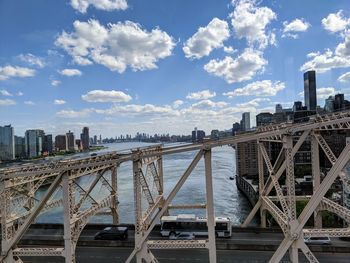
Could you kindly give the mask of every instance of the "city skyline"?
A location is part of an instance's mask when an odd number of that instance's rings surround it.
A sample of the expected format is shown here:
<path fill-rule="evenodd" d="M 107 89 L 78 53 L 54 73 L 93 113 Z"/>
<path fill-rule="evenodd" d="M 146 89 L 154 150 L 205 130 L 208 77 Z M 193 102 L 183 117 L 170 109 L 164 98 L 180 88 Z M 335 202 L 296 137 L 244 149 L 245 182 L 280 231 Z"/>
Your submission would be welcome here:
<path fill-rule="evenodd" d="M 229 129 L 234 122 L 239 122 L 243 112 L 251 112 L 251 126 L 254 126 L 256 114 L 267 111 L 274 112 L 275 104 L 282 104 L 284 109 L 292 107 L 294 101 L 303 101 L 304 96 L 303 73 L 309 69 L 317 69 L 318 105 L 323 106 L 326 98 L 339 92 L 349 95 L 350 59 L 349 41 L 350 15 L 346 1 L 331 3 L 315 1 L 286 3 L 276 3 L 272 1 L 205 1 L 200 5 L 193 3 L 151 1 L 147 5 L 141 1 L 121 0 L 119 5 L 99 6 L 93 1 L 79 1 L 87 5 L 78 5 L 65 0 L 55 3 L 18 3 L 14 1 L 2 1 L 0 10 L 1 34 L 8 40 L 0 44 L 0 126 L 10 124 L 15 128 L 15 135 L 23 135 L 26 129 L 43 129 L 53 134 L 60 134 L 70 130 L 77 134 L 85 125 L 91 128 L 91 134 L 102 134 L 107 137 L 123 134 L 135 134 L 139 131 L 149 133 L 190 134 L 193 128 L 197 127 L 208 132 L 213 129 Z M 126 38 L 128 42 L 123 46 L 119 43 Z M 250 18 L 254 23 L 244 25 Z M 135 38 L 127 38 L 133 32 Z M 260 16 L 265 19 L 256 20 Z"/>

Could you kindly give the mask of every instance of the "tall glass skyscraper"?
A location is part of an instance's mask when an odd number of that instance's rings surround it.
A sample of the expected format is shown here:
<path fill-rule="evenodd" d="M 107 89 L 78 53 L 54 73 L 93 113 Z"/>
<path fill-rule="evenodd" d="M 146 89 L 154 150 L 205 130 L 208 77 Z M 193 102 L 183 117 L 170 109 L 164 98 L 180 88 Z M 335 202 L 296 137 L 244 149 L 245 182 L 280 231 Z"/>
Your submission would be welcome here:
<path fill-rule="evenodd" d="M 314 71 L 308 71 L 304 73 L 304 97 L 305 105 L 309 111 L 316 111 L 317 104 L 316 89 L 316 72 Z"/>
<path fill-rule="evenodd" d="M 14 131 L 13 126 L 12 128 L 10 124 L 5 126 L 0 126 L 0 160 L 11 160 L 15 159 L 15 148 L 14 135 Z"/>

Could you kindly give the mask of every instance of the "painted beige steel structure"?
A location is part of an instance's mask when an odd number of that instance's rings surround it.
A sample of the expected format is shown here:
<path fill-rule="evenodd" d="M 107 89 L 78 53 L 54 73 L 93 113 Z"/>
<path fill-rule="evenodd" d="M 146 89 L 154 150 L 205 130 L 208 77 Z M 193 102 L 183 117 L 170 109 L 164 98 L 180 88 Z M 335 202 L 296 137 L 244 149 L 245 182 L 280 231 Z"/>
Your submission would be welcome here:
<path fill-rule="evenodd" d="M 262 227 L 266 227 L 266 213 L 270 213 L 282 229 L 285 237 L 271 259 L 272 263 L 279 262 L 288 250 L 291 262 L 298 263 L 298 249 L 302 251 L 311 262 L 319 262 L 303 241 L 304 236 L 350 236 L 350 228 L 332 229 L 322 229 L 319 211 L 326 210 L 336 214 L 350 223 L 350 211 L 343 207 L 324 197 L 338 175 L 346 187 L 350 187 L 349 181 L 343 170 L 350 157 L 350 144 L 346 146 L 339 156 L 335 156 L 320 133 L 325 130 L 342 130 L 350 128 L 350 111 L 321 116 L 315 116 L 309 122 L 300 124 L 284 124 L 262 127 L 256 131 L 220 140 L 169 147 L 154 146 L 136 149 L 129 152 L 113 152 L 89 157 L 30 165 L 24 165 L 0 170 L 0 198 L 2 237 L 1 262 L 21 262 L 20 257 L 27 256 L 63 256 L 66 262 L 75 262 L 75 248 L 81 232 L 91 217 L 98 213 L 111 214 L 114 224 L 119 224 L 118 205 L 117 173 L 119 165 L 124 162 L 132 162 L 132 177 L 134 189 L 135 225 L 135 247 L 127 260 L 129 263 L 134 257 L 138 262 L 158 262 L 152 253 L 152 249 L 176 249 L 191 248 L 208 249 L 210 262 L 216 263 L 215 228 L 211 158 L 212 148 L 224 145 L 232 145 L 253 140 L 258 141 L 259 200 L 245 221 L 242 226 L 246 227 L 259 210 L 262 218 Z M 163 214 L 168 214 L 168 209 L 177 207 L 186 208 L 199 207 L 207 210 L 208 240 L 148 240 L 148 236 Z M 50 248 L 18 247 L 19 241 L 29 227 L 39 215 L 55 207 L 63 207 L 62 215 L 64 224 L 64 247 Z M 306 139 L 312 139 L 312 164 L 314 180 L 314 194 L 310 196 L 295 196 L 294 164 L 293 157 Z M 171 205 L 172 201 L 203 156 L 205 167 L 206 204 L 195 205 Z M 196 155 L 168 195 L 164 194 L 163 156 L 188 151 L 196 151 Z M 333 166 L 321 182 L 320 176 L 319 161 L 319 147 L 323 150 Z M 270 161 L 265 145 L 267 141 L 280 142 L 283 146 L 275 164 Z M 296 200 L 307 200 L 307 205 L 300 215 L 296 214 Z M 305 222 L 314 215 L 316 228 L 306 230 Z M 46 184 L 46 192 L 39 198 L 36 194 L 38 189 Z M 297 142 L 293 143 L 292 136 L 300 135 Z M 267 179 L 264 175 L 265 166 L 269 174 Z M 95 192 L 106 193 L 105 196 L 97 196 Z M 276 196 L 269 195 L 274 188 Z M 287 188 L 283 191 L 282 182 Z"/>

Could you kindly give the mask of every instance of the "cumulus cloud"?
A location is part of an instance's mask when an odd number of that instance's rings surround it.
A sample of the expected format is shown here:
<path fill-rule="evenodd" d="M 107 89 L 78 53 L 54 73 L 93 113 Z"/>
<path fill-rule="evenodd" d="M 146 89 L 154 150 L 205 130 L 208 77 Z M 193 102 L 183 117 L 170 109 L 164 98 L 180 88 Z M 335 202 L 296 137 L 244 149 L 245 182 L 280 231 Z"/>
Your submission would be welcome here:
<path fill-rule="evenodd" d="M 236 105 L 239 107 L 256 107 L 260 106 L 261 102 L 268 102 L 271 100 L 267 98 L 256 98 L 254 99 L 244 103 L 240 103 Z"/>
<path fill-rule="evenodd" d="M 23 96 L 25 94 L 23 92 L 19 91 L 15 94 L 18 96 Z"/>
<path fill-rule="evenodd" d="M 209 90 L 203 90 L 201 91 L 189 93 L 186 97 L 187 99 L 196 100 L 202 100 L 211 98 L 216 96 L 216 93 Z"/>
<path fill-rule="evenodd" d="M 132 98 L 131 96 L 121 91 L 109 90 L 111 91 L 103 90 L 93 90 L 88 92 L 88 93 L 81 96 L 83 100 L 90 102 L 127 102 L 131 100 Z"/>
<path fill-rule="evenodd" d="M 10 99 L 0 99 L 0 106 L 7 106 L 16 105 L 16 102 L 14 100 Z"/>
<path fill-rule="evenodd" d="M 336 13 L 330 13 L 327 17 L 322 19 L 322 24 L 324 28 L 328 31 L 332 33 L 334 33 L 345 30 L 346 28 L 350 23 L 350 19 L 345 18 L 342 12 L 344 12 L 341 10 Z"/>
<path fill-rule="evenodd" d="M 33 103 L 35 102 L 28 100 L 30 101 L 24 101 L 24 104 L 31 106 L 37 105 L 35 104 L 37 103 Z"/>
<path fill-rule="evenodd" d="M 156 62 L 171 55 L 175 44 L 173 38 L 163 31 L 158 28 L 156 28 L 149 32 L 141 27 L 140 25 L 131 21 L 121 22 L 114 24 L 111 23 L 106 27 L 100 24 L 99 21 L 93 19 L 86 22 L 75 21 L 73 24 L 75 30 L 71 33 L 63 32 L 57 39 L 55 44 L 65 50 L 68 54 L 72 56 L 74 62 L 80 65 L 88 65 L 94 63 L 100 64 L 116 72 L 123 73 L 129 66 L 133 71 L 142 70 L 148 70 L 157 68 Z"/>
<path fill-rule="evenodd" d="M 337 92 L 335 88 L 333 87 L 322 87 L 317 89 L 316 88 L 317 98 L 318 99 L 325 99 L 336 94 Z M 304 91 L 303 91 L 299 93 L 299 95 L 300 97 L 304 97 Z"/>
<path fill-rule="evenodd" d="M 230 14 L 232 26 L 238 39 L 246 38 L 248 45 L 253 45 L 257 44 L 259 48 L 265 48 L 269 44 L 274 44 L 275 40 L 274 35 L 266 30 L 268 25 L 278 17 L 270 8 L 266 7 L 258 7 L 255 0 L 239 0 L 237 1 L 233 1 L 234 11 Z"/>
<path fill-rule="evenodd" d="M 345 72 L 347 73 L 342 74 L 338 79 L 339 82 L 349 82 L 350 80 L 350 72 Z"/>
<path fill-rule="evenodd" d="M 224 78 L 228 83 L 242 82 L 243 81 L 252 79 L 259 71 L 263 71 L 265 66 L 268 62 L 264 59 L 261 51 L 254 50 L 247 47 L 244 52 L 235 59 L 227 55 L 223 60 L 212 60 L 203 67 L 207 72 L 212 74 L 216 76 Z"/>
<path fill-rule="evenodd" d="M 277 93 L 285 88 L 285 83 L 283 82 L 277 81 L 273 82 L 270 80 L 264 80 L 262 81 L 256 81 L 248 84 L 242 88 L 238 88 L 233 91 L 225 93 L 222 95 L 227 96 L 231 98 L 235 96 L 253 96 L 251 95 L 258 96 L 275 96 Z"/>
<path fill-rule="evenodd" d="M 282 37 L 286 37 L 297 38 L 298 36 L 297 32 L 298 33 L 307 31 L 310 26 L 311 25 L 302 18 L 300 19 L 296 19 L 290 22 L 286 21 L 283 22 L 283 26 L 284 26 L 283 30 L 283 34 Z"/>
<path fill-rule="evenodd" d="M 17 57 L 22 61 L 28 63 L 30 65 L 36 66 L 40 68 L 46 67 L 45 66 L 45 60 L 43 58 L 32 55 L 34 54 L 29 53 L 27 54 L 21 54 Z"/>
<path fill-rule="evenodd" d="M 128 8 L 128 5 L 126 0 L 71 0 L 70 3 L 72 7 L 82 13 L 86 13 L 90 5 L 94 6 L 96 9 L 108 11 L 119 10 L 124 10 Z"/>
<path fill-rule="evenodd" d="M 35 75 L 35 70 L 28 68 L 24 67 L 12 66 L 3 66 L 5 67 L 0 67 L 0 81 L 3 80 L 5 80 L 14 77 L 18 77 L 22 78 L 27 77 L 31 77 Z"/>
<path fill-rule="evenodd" d="M 52 80 L 51 83 L 52 86 L 57 86 L 61 84 L 61 81 L 57 80 Z"/>
<path fill-rule="evenodd" d="M 239 50 L 235 49 L 231 46 L 224 46 L 224 52 L 229 54 L 233 54 Z"/>
<path fill-rule="evenodd" d="M 82 74 L 82 72 L 80 70 L 76 69 L 64 69 L 58 72 L 61 73 L 59 74 L 70 77 L 75 76 L 81 76 Z"/>
<path fill-rule="evenodd" d="M 196 103 L 192 104 L 193 109 L 194 108 L 198 108 L 202 109 L 218 107 L 218 108 L 222 108 L 228 105 L 228 103 L 224 102 L 214 102 L 210 100 L 206 99 L 207 100 L 202 100 Z"/>
<path fill-rule="evenodd" d="M 158 106 L 151 104 L 140 105 L 136 104 L 131 104 L 123 106 L 115 105 L 108 109 L 104 110 L 96 110 L 96 113 L 108 115 L 113 115 L 118 116 L 122 115 L 127 116 L 173 116 L 178 115 L 178 111 L 173 109 L 169 106 Z"/>
<path fill-rule="evenodd" d="M 65 100 L 55 99 L 54 102 L 55 105 L 61 105 L 66 104 L 66 101 Z"/>
<path fill-rule="evenodd" d="M 338 54 L 334 54 L 330 49 L 328 49 L 323 53 L 314 53 L 310 60 L 305 63 L 300 67 L 300 71 L 316 70 L 318 73 L 322 73 L 330 70 L 334 68 L 339 68 L 350 67 L 350 57 L 340 56 Z M 347 50 L 345 49 L 343 50 L 337 50 L 340 52 L 344 52 Z"/>
<path fill-rule="evenodd" d="M 180 107 L 180 106 L 184 104 L 185 103 L 181 100 L 178 100 L 174 101 L 172 105 L 174 109 L 176 109 Z"/>
<path fill-rule="evenodd" d="M 228 24 L 226 21 L 218 19 L 219 18 L 215 18 L 205 27 L 200 27 L 196 33 L 190 38 L 185 42 L 183 49 L 184 53 L 187 58 L 198 59 L 204 56 L 208 56 L 212 50 L 218 48 L 223 47 L 223 42 L 229 38 L 230 34 Z"/>
<path fill-rule="evenodd" d="M 93 110 L 91 109 L 84 109 L 79 111 L 69 110 L 62 110 L 56 113 L 56 116 L 63 118 L 83 118 L 88 117 Z"/>
<path fill-rule="evenodd" d="M 337 46 L 335 51 L 336 55 L 340 56 L 341 57 L 347 57 L 348 60 L 350 60 L 350 30 L 348 30 L 345 34 L 345 38 L 343 43 L 341 43 Z"/>
<path fill-rule="evenodd" d="M 0 90 L 0 95 L 5 96 L 13 96 L 11 93 L 6 90 Z"/>

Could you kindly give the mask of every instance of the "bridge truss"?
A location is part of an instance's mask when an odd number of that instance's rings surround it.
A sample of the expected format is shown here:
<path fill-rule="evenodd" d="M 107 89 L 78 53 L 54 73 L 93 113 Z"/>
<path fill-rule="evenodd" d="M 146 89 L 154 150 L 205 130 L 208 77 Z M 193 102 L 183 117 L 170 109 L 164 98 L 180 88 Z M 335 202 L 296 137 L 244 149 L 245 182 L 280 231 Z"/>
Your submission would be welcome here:
<path fill-rule="evenodd" d="M 283 124 L 263 127 L 253 132 L 220 140 L 170 147 L 155 146 L 135 149 L 129 153 L 114 152 L 77 159 L 67 160 L 31 165 L 25 165 L 0 170 L 0 199 L 2 240 L 0 262 L 10 263 L 21 262 L 20 258 L 24 256 L 63 256 L 66 262 L 75 262 L 75 248 L 81 232 L 91 217 L 99 213 L 111 214 L 114 224 L 119 224 L 117 174 L 119 165 L 124 162 L 132 162 L 132 177 L 134 189 L 135 229 L 135 247 L 127 260 L 129 263 L 135 256 L 137 262 L 158 262 L 151 250 L 156 249 L 176 249 L 191 248 L 208 249 L 210 262 L 216 263 L 215 230 L 211 154 L 212 148 L 224 145 L 233 145 L 250 141 L 258 141 L 259 200 L 245 221 L 242 226 L 248 226 L 255 214 L 260 211 L 262 222 L 261 226 L 266 228 L 266 213 L 271 214 L 284 233 L 284 239 L 270 260 L 271 263 L 279 262 L 288 250 L 292 263 L 298 262 L 298 249 L 302 251 L 310 262 L 319 262 L 304 242 L 304 236 L 350 236 L 350 228 L 323 229 L 319 211 L 327 210 L 337 215 L 350 224 L 350 210 L 328 199 L 325 195 L 337 177 L 343 181 L 344 187 L 350 187 L 350 183 L 344 169 L 350 157 L 350 143 L 345 147 L 340 155 L 336 156 L 322 136 L 323 131 L 341 130 L 350 129 L 350 112 L 342 112 L 323 116 L 316 116 L 307 123 L 297 124 Z M 204 158 L 205 171 L 206 205 L 181 205 L 180 208 L 206 208 L 209 239 L 188 241 L 172 240 L 149 240 L 149 234 L 160 219 L 162 215 L 167 214 L 169 209 L 176 208 L 171 202 L 202 158 Z M 64 247 L 49 247 L 45 248 L 31 247 L 20 247 L 19 242 L 29 227 L 39 215 L 53 208 L 61 208 L 64 226 Z M 312 150 L 312 172 L 314 180 L 314 191 L 312 196 L 295 196 L 294 156 L 305 140 L 311 140 Z M 195 157 L 167 196 L 164 192 L 163 156 L 187 151 L 196 151 Z M 269 141 L 280 142 L 283 146 L 277 159 L 273 164 L 267 153 L 266 145 Z M 321 181 L 319 163 L 319 148 L 323 151 L 333 166 Z M 308 202 L 299 217 L 296 212 L 296 202 L 302 199 Z M 308 219 L 314 215 L 315 228 L 307 229 L 305 225 Z M 46 189 L 39 198 L 38 189 Z M 292 141 L 297 134 L 298 142 Z M 276 195 L 270 195 L 274 188 Z M 283 191 L 282 182 L 287 188 Z M 267 168 L 268 178 L 264 173 Z"/>

